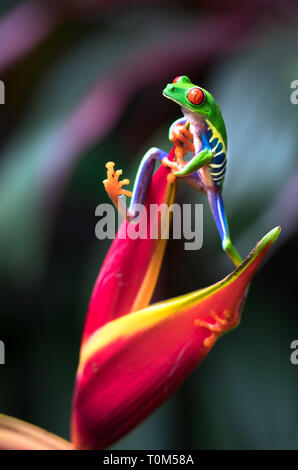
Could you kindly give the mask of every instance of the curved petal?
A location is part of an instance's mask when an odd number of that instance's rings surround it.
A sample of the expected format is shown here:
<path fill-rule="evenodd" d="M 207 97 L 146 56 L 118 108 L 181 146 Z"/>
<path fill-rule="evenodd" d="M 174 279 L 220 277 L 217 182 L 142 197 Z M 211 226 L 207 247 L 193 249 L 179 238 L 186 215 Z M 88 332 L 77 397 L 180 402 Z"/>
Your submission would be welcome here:
<path fill-rule="evenodd" d="M 280 229 L 276 228 L 264 237 L 237 270 L 221 281 L 207 288 L 173 299 L 153 305 L 145 309 L 114 320 L 98 330 L 82 348 L 74 398 L 72 426 L 73 444 L 78 448 L 100 449 L 109 446 L 130 430 L 166 400 L 203 359 L 213 346 L 220 335 L 236 326 L 240 320 L 240 315 L 250 281 L 271 246 L 279 235 Z"/>
<path fill-rule="evenodd" d="M 159 238 L 154 239 L 148 235 L 144 238 L 131 239 L 126 236 L 129 223 L 123 221 L 115 239 L 110 248 L 97 278 L 91 298 L 83 336 L 84 343 L 94 331 L 109 321 L 145 307 L 149 304 L 156 284 L 166 245 L 167 240 Z M 141 216 L 138 225 L 147 227 L 146 232 L 159 233 L 161 229 L 157 227 L 155 232 L 154 221 L 149 220 L 150 212 L 148 207 L 152 204 L 166 204 L 170 205 L 174 202 L 176 184 L 168 184 L 167 177 L 170 171 L 167 167 L 160 167 L 154 175 L 149 189 L 145 205 L 146 209 Z M 171 160 L 174 155 L 174 148 L 167 157 Z"/>
<path fill-rule="evenodd" d="M 14 418 L 0 414 L 0 450 L 72 450 L 73 448 L 72 444 L 59 437 L 36 426 Z"/>

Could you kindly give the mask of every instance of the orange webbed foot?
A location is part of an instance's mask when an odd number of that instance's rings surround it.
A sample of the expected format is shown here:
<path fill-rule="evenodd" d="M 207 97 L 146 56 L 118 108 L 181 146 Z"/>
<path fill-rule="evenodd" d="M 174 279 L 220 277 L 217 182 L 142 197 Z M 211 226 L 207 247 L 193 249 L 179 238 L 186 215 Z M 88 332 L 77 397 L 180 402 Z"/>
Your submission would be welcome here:
<path fill-rule="evenodd" d="M 169 183 L 174 183 L 177 175 L 173 174 L 179 171 L 184 167 L 185 163 L 182 157 L 181 158 L 181 153 L 178 153 L 178 154 L 180 158 L 177 158 L 177 152 L 178 148 L 176 146 L 175 150 L 175 154 L 176 160 L 174 161 L 168 159 L 168 157 L 164 157 L 161 161 L 162 165 L 167 167 L 171 169 L 172 173 L 169 174 L 167 178 Z"/>
<path fill-rule="evenodd" d="M 220 336 L 226 331 L 231 329 L 234 325 L 236 327 L 239 321 L 238 317 L 237 312 L 231 315 L 229 311 L 225 310 L 222 312 L 223 317 L 218 315 L 215 311 L 211 311 L 210 315 L 214 321 L 212 323 L 206 320 L 196 319 L 195 321 L 195 325 L 207 328 L 211 333 L 204 341 L 204 346 L 208 348 L 212 347 L 218 338 Z"/>
<path fill-rule="evenodd" d="M 175 144 L 176 148 L 175 154 L 178 159 L 183 163 L 183 156 L 188 152 L 194 152 L 193 136 L 189 129 L 189 123 L 187 122 L 182 125 L 178 123 L 173 127 L 172 132 L 172 136 L 171 141 Z"/>
<path fill-rule="evenodd" d="M 116 172 L 114 168 L 115 164 L 114 162 L 109 162 L 105 165 L 107 169 L 107 179 L 104 180 L 103 183 L 107 192 L 113 201 L 117 201 L 118 197 L 121 195 L 131 197 L 132 192 L 123 188 L 123 186 L 127 185 L 130 183 L 129 179 L 124 179 L 119 182 L 119 177 L 122 175 L 123 171 L 118 169 Z"/>
<path fill-rule="evenodd" d="M 167 158 L 162 159 L 162 164 L 172 169 L 172 172 L 178 172 L 184 167 L 186 163 L 183 158 L 188 152 L 194 152 L 193 136 L 189 129 L 189 124 L 188 122 L 185 124 L 181 124 L 177 123 L 173 128 L 171 132 L 172 136 L 171 135 L 171 140 L 175 146 L 175 153 L 176 161 L 171 163 Z"/>
<path fill-rule="evenodd" d="M 184 146 L 186 151 L 194 151 L 193 138 L 193 136 L 189 129 L 189 124 L 187 123 L 181 126 L 178 123 L 174 128 L 172 132 L 172 138 L 171 140 L 178 146 Z"/>

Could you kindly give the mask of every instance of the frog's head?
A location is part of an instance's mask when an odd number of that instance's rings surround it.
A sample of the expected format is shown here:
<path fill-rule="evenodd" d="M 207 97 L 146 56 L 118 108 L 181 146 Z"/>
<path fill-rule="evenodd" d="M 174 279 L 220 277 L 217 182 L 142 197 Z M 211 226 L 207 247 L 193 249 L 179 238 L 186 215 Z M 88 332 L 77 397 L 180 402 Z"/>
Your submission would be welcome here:
<path fill-rule="evenodd" d="M 205 118 L 208 118 L 210 113 L 214 108 L 216 104 L 214 99 L 210 93 L 204 89 L 195 85 L 191 82 L 187 76 L 179 76 L 174 79 L 172 83 L 168 84 L 163 91 L 163 95 L 168 98 L 180 105 L 183 108 L 200 115 Z"/>

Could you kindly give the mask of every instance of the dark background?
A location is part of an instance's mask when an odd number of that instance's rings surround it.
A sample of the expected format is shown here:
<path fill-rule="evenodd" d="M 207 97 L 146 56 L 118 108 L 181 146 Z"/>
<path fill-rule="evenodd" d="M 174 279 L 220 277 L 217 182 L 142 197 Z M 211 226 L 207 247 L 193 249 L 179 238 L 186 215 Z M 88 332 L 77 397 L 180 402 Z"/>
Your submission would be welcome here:
<path fill-rule="evenodd" d="M 68 439 L 71 398 L 78 357 L 81 332 L 92 287 L 110 243 L 95 238 L 95 206 L 108 200 L 101 182 L 105 176 L 105 162 L 113 159 L 132 181 L 143 153 L 152 145 L 170 150 L 167 134 L 170 123 L 181 115 L 179 108 L 161 95 L 163 87 L 177 75 L 188 75 L 193 82 L 210 90 L 220 105 L 227 127 L 229 152 L 228 169 L 224 187 L 224 198 L 233 238 L 242 255 L 246 256 L 258 240 L 275 225 L 282 225 L 282 233 L 269 258 L 252 283 L 240 327 L 219 342 L 208 357 L 169 401 L 145 422 L 114 447 L 124 449 L 298 449 L 298 367 L 290 363 L 290 343 L 298 337 L 297 287 L 298 173 L 297 169 L 298 141 L 298 106 L 291 103 L 291 82 L 298 79 L 297 33 L 298 7 L 294 1 L 156 1 L 16 1 L 1 1 L 0 34 L 0 77 L 6 85 L 6 104 L 0 106 L 0 283 L 1 295 L 0 338 L 6 344 L 6 364 L 0 367 L 0 412 L 29 421 Z M 169 240 L 155 300 L 175 296 L 214 283 L 232 270 L 232 265 L 222 253 L 218 236 L 205 197 L 180 183 L 177 202 L 204 202 L 204 245 L 200 251 L 184 251 L 183 240 Z"/>

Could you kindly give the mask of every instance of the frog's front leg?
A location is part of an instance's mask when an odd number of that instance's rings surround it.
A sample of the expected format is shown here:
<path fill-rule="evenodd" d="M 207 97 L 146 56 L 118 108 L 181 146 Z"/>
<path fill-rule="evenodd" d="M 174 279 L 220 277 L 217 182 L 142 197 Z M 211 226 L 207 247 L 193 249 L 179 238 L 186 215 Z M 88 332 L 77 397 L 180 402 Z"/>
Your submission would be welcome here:
<path fill-rule="evenodd" d="M 175 176 L 180 176 L 178 177 L 190 175 L 197 171 L 201 168 L 206 165 L 211 161 L 215 154 L 211 149 L 205 148 L 198 153 L 178 171 L 174 172 Z"/>
<path fill-rule="evenodd" d="M 189 129 L 189 123 L 185 117 L 183 117 L 175 121 L 171 126 L 169 130 L 169 140 L 174 144 L 175 148 L 174 152 L 176 157 L 175 161 L 171 161 L 166 157 L 162 159 L 162 164 L 172 169 L 173 173 L 169 179 L 173 181 L 175 180 L 174 172 L 175 174 L 178 172 L 186 165 L 186 163 L 183 158 L 188 152 L 194 152 L 193 136 Z"/>
<path fill-rule="evenodd" d="M 129 180 L 125 179 L 119 182 L 119 177 L 122 173 L 122 170 L 114 171 L 114 163 L 109 161 L 106 165 L 108 170 L 107 175 L 107 179 L 103 182 L 106 190 L 115 205 L 122 215 L 130 222 L 131 222 L 140 217 L 140 205 L 144 205 L 146 200 L 147 192 L 154 170 L 156 161 L 160 161 L 167 156 L 167 153 L 160 149 L 154 147 L 148 150 L 142 159 L 135 179 L 134 187 L 132 192 L 123 189 L 123 186 L 129 184 Z M 127 196 L 131 197 L 129 208 L 127 209 L 120 196 Z"/>
<path fill-rule="evenodd" d="M 175 121 L 171 126 L 169 130 L 169 139 L 175 146 L 175 155 L 176 159 L 181 166 L 184 166 L 185 162 L 183 160 L 184 155 L 189 152 L 194 152 L 193 136 L 189 129 L 190 125 L 186 118 L 182 117 Z"/>
<path fill-rule="evenodd" d="M 215 151 L 211 148 L 206 132 L 204 131 L 199 134 L 196 134 L 196 141 L 199 142 L 199 149 L 197 145 L 195 155 L 184 165 L 182 169 L 175 173 L 176 176 L 185 176 L 190 175 L 197 171 L 209 163 L 215 155 Z"/>
<path fill-rule="evenodd" d="M 175 122 L 171 127 L 175 126 L 176 132 L 175 134 L 172 130 L 172 134 L 177 136 L 176 140 L 171 139 L 175 143 L 176 147 L 175 153 L 176 157 L 181 153 L 181 157 L 176 159 L 176 162 L 169 162 L 167 158 L 163 159 L 162 163 L 172 169 L 174 176 L 183 177 L 191 175 L 210 162 L 216 153 L 211 148 L 207 137 L 204 132 L 196 139 L 201 143 L 201 147 L 191 159 L 187 162 L 183 162 L 183 157 L 188 151 L 192 151 L 194 154 L 195 149 L 193 143 L 193 135 L 189 129 L 189 124 L 187 120 L 183 127 L 177 129 L 180 124 L 180 120 Z"/>

